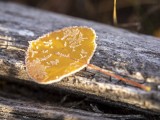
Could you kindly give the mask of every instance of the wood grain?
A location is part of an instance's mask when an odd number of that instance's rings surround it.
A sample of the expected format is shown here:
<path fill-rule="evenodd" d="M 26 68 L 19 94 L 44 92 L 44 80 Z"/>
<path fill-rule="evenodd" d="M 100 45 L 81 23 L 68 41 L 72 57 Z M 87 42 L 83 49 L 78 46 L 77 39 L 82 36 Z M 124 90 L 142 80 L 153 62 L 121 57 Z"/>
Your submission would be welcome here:
<path fill-rule="evenodd" d="M 97 34 L 97 49 L 91 61 L 91 63 L 125 77 L 150 86 L 152 87 L 152 92 L 146 92 L 135 87 L 131 86 L 121 83 L 114 79 L 91 70 L 85 69 L 79 72 L 74 75 L 64 79 L 60 82 L 55 84 L 48 85 L 47 87 L 53 87 L 57 86 L 61 89 L 64 89 L 68 91 L 71 91 L 77 94 L 84 94 L 87 96 L 92 96 L 92 98 L 104 101 L 111 101 L 118 104 L 123 105 L 130 107 L 134 107 L 138 109 L 152 112 L 156 114 L 160 114 L 160 46 L 160 39 L 153 37 L 140 34 L 133 33 L 119 28 L 115 28 L 110 26 L 94 22 L 81 19 L 58 14 L 33 8 L 15 4 L 11 3 L 5 3 L 1 2 L 0 5 L 0 76 L 6 78 L 15 80 L 16 79 L 20 81 L 25 84 L 31 80 L 28 76 L 25 70 L 25 65 L 24 61 L 25 57 L 25 52 L 28 46 L 28 41 L 33 40 L 40 36 L 44 34 L 64 27 L 71 26 L 88 26 L 94 28 Z"/>

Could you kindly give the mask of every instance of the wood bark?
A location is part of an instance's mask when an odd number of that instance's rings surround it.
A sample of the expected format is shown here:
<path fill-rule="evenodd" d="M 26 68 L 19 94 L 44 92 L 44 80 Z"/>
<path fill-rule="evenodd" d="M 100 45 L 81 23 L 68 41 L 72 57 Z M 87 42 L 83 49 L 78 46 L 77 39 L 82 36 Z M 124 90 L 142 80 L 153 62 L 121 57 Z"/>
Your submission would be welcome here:
<path fill-rule="evenodd" d="M 80 110 L 78 110 L 67 108 L 57 107 L 40 103 L 31 102 L 15 100 L 6 98 L 0 97 L 0 103 L 1 101 L 0 108 L 0 119 L 11 119 L 24 120 L 30 119 L 34 120 L 45 119 L 66 120 L 104 120 L 108 119 L 106 120 L 124 119 L 129 119 L 134 118 L 138 120 L 139 119 L 144 119 L 146 118 L 140 115 L 113 115 L 111 114 L 93 113 Z"/>
<path fill-rule="evenodd" d="M 50 12 L 11 3 L 5 3 L 1 2 L 0 5 L 0 77 L 10 79 L 14 81 L 19 81 L 23 84 L 31 84 L 35 85 L 28 76 L 25 70 L 25 52 L 28 46 L 28 41 L 33 40 L 40 36 L 44 34 L 64 27 L 71 26 L 88 26 L 94 28 L 98 36 L 96 41 L 97 45 L 97 49 L 91 61 L 91 63 L 125 77 L 152 87 L 152 89 L 149 93 L 138 88 L 131 86 L 127 84 L 121 83 L 114 79 L 100 73 L 91 70 L 85 69 L 73 75 L 62 80 L 61 82 L 43 86 L 51 88 L 57 87 L 60 89 L 64 89 L 78 95 L 78 94 L 82 94 L 92 98 L 93 99 L 100 101 L 113 103 L 121 106 L 125 106 L 143 111 L 149 112 L 152 114 L 160 114 L 160 46 L 160 39 L 153 37 L 145 35 L 133 33 L 123 29 L 117 28 L 102 24 L 77 18 L 71 17 Z M 0 107 L 7 109 L 3 104 L 3 100 Z M 26 108 L 20 108 L 19 111 Z M 3 110 L 1 110 L 2 115 Z"/>

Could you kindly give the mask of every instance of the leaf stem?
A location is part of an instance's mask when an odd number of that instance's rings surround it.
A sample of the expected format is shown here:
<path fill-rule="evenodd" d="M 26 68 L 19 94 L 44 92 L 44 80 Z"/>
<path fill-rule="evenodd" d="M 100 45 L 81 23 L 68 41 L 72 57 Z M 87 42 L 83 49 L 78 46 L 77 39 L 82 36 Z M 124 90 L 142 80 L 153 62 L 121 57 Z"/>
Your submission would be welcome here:
<path fill-rule="evenodd" d="M 129 84 L 137 87 L 149 92 L 150 90 L 151 92 L 151 87 L 143 85 L 134 81 L 127 79 L 113 73 L 111 73 L 106 70 L 92 64 L 88 64 L 87 68 L 88 66 L 89 68 L 94 70 L 99 71 L 104 74 L 115 78 L 119 80 L 123 81 Z"/>

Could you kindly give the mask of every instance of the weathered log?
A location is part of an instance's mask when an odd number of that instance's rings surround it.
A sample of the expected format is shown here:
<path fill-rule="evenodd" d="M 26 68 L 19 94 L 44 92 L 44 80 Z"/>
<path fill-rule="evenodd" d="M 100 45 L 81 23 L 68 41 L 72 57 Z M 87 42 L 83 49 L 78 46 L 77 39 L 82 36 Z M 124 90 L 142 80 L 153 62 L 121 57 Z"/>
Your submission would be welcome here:
<path fill-rule="evenodd" d="M 0 108 L 0 119 L 14 119 L 25 120 L 30 119 L 34 120 L 41 119 L 47 119 L 64 120 L 64 119 L 71 120 L 105 120 L 126 119 L 131 119 L 133 118 L 138 120 L 139 119 L 144 119 L 146 118 L 140 115 L 116 115 L 97 113 L 93 113 L 80 110 L 71 109 L 67 108 L 57 107 L 40 103 L 31 102 L 15 100 L 6 98 L 0 97 L 0 103 L 1 101 Z"/>
<path fill-rule="evenodd" d="M 137 120 L 142 119 L 142 120 L 147 118 L 145 114 L 141 114 L 134 111 L 132 111 L 132 114 L 128 113 L 127 114 L 127 108 L 126 110 L 123 108 L 125 114 L 120 114 L 118 109 L 116 113 L 115 114 L 112 110 L 112 113 L 105 113 L 105 114 L 97 108 L 96 107 L 92 107 L 90 108 L 94 110 L 91 112 L 80 109 L 80 106 L 85 103 L 86 100 L 82 97 L 77 98 L 79 102 L 75 102 L 75 97 L 74 99 L 67 102 L 64 102 L 68 99 L 69 99 L 74 96 L 74 95 L 67 93 L 65 93 L 66 91 L 54 88 L 52 89 L 37 85 L 37 84 L 31 85 L 33 84 L 27 84 L 29 83 L 24 84 L 20 82 L 16 82 L 11 80 L 7 80 L 7 81 L 3 79 L 2 81 L 1 79 L 0 85 L 4 84 L 8 84 L 6 86 L 0 87 L 0 119 L 37 119 L 56 119 L 60 120 L 64 119 L 93 120 L 106 120 L 119 119 L 133 119 Z M 87 109 L 89 108 L 87 105 L 83 106 Z M 159 117 L 153 116 L 153 118 L 157 118 Z M 89 103 L 94 105 L 92 102 Z M 78 106 L 78 109 L 74 109 L 77 108 Z M 109 109 L 108 107 L 105 108 Z M 14 88 L 19 88 L 17 89 Z M 82 104 L 80 105 L 77 104 Z"/>
<path fill-rule="evenodd" d="M 130 78 L 138 82 L 143 83 L 152 87 L 152 90 L 149 92 L 144 91 L 132 86 L 117 83 L 117 80 L 113 79 L 110 79 L 110 77 L 95 72 L 87 69 L 79 72 L 74 75 L 64 79 L 60 82 L 55 84 L 48 85 L 47 87 L 53 87 L 57 86 L 62 89 L 66 89 L 67 91 L 71 91 L 77 94 L 82 93 L 86 95 L 91 96 L 96 99 L 100 99 L 103 101 L 112 101 L 115 103 L 122 105 L 127 105 L 131 107 L 135 107 L 143 110 L 155 112 L 155 114 L 160 114 L 160 45 L 160 39 L 149 36 L 134 33 L 121 29 L 98 23 L 93 22 L 58 14 L 40 10 L 24 6 L 8 3 L 2 3 L 1 1 L 0 6 L 0 71 L 0 75 L 9 79 L 16 78 L 26 84 L 26 81 L 30 80 L 25 70 L 24 60 L 25 58 L 25 52 L 28 45 L 28 41 L 33 40 L 42 35 L 48 32 L 52 31 L 68 26 L 89 26 L 95 29 L 98 37 L 97 40 L 97 49 L 91 61 L 91 63 L 106 69 L 112 71 L 125 77 Z"/>

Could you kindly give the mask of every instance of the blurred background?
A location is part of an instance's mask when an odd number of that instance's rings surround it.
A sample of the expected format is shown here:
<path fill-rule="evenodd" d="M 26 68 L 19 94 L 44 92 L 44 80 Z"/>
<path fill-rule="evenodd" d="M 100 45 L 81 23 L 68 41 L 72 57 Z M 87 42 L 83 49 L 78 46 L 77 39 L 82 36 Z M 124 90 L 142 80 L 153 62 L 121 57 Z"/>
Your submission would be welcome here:
<path fill-rule="evenodd" d="M 47 10 L 52 11 L 63 14 L 65 14 L 78 17 L 95 21 L 107 24 L 114 25 L 113 22 L 113 6 L 114 0 L 0 0 L 3 1 L 15 2 L 18 3 L 23 4 L 34 7 Z M 158 37 L 160 37 L 160 0 L 117 0 L 117 7 L 116 5 L 117 12 L 117 16 L 118 22 L 117 26 L 120 27 L 136 32 L 141 33 L 152 35 Z"/>

